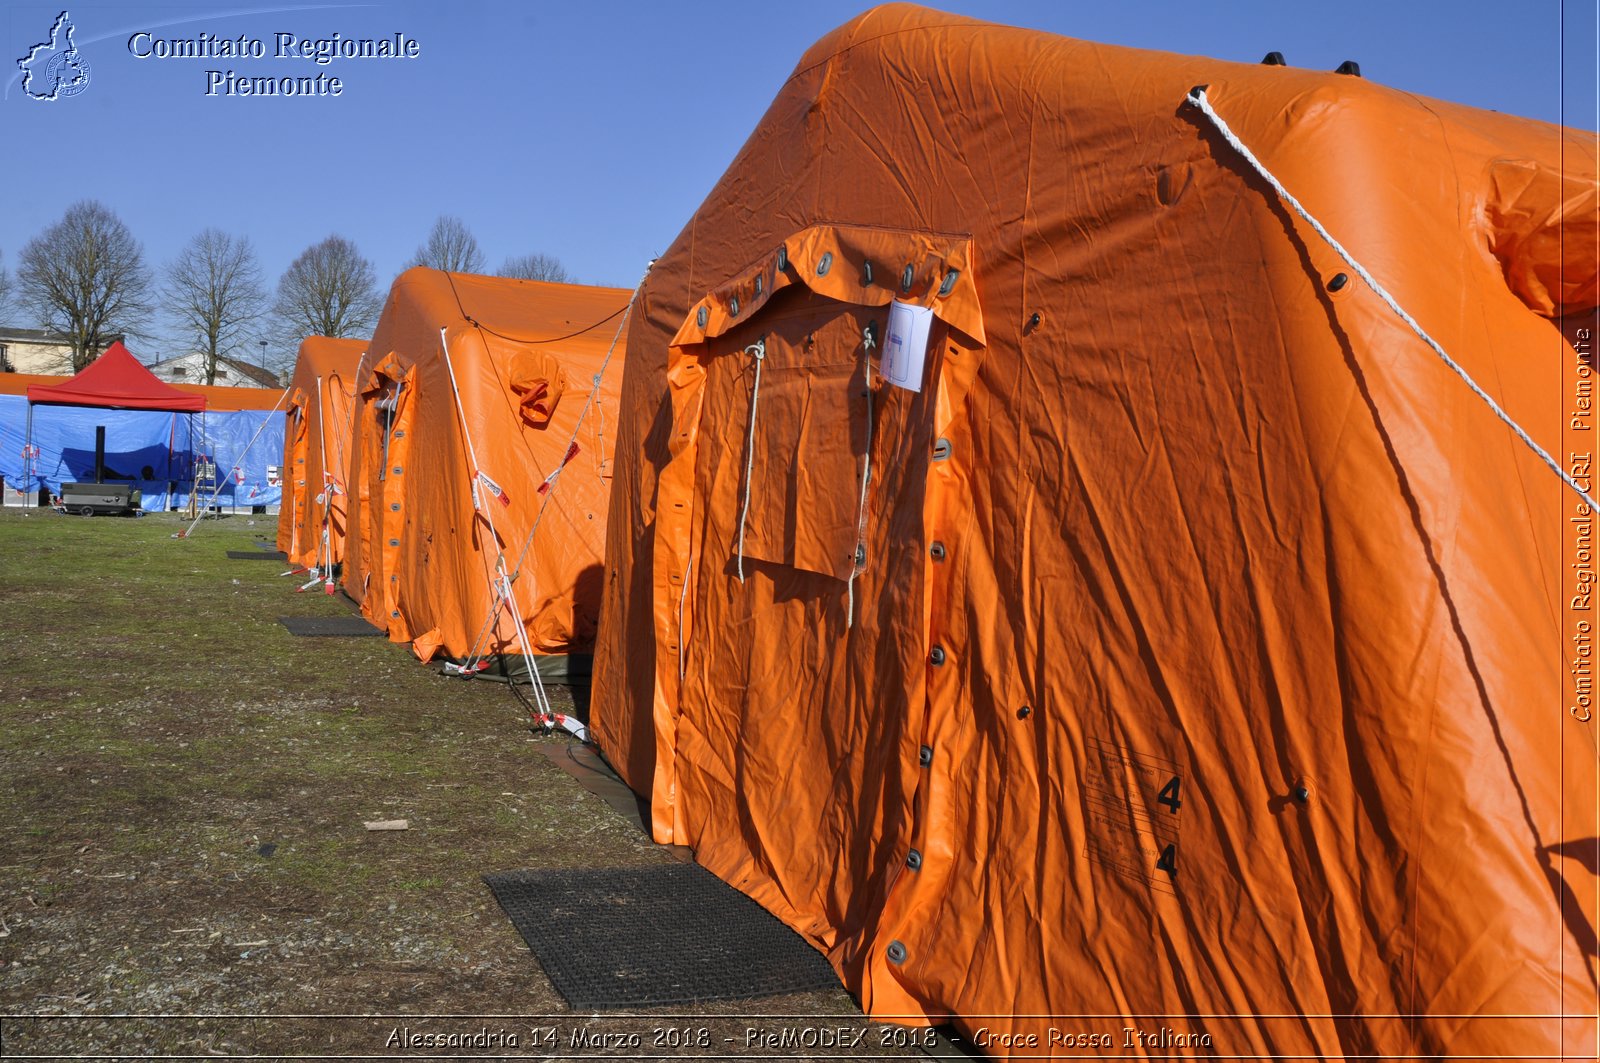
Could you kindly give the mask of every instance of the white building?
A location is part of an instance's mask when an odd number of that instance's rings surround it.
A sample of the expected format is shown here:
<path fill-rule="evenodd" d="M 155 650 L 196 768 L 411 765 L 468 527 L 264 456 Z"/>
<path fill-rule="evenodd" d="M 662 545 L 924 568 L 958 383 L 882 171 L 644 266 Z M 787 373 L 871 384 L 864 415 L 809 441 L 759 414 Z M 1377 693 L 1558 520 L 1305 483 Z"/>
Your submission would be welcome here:
<path fill-rule="evenodd" d="M 283 386 L 275 373 L 249 363 L 227 358 L 219 358 L 214 385 L 219 386 L 269 388 L 279 388 Z M 164 360 L 149 366 L 151 372 L 164 382 L 173 383 L 205 384 L 205 360 L 202 354 L 195 352 Z"/>
<path fill-rule="evenodd" d="M 71 339 L 64 334 L 46 330 L 0 327 L 0 373 L 15 373 L 70 376 L 73 372 Z M 113 343 L 124 339 L 122 332 L 104 335 L 99 346 L 101 353 Z"/>

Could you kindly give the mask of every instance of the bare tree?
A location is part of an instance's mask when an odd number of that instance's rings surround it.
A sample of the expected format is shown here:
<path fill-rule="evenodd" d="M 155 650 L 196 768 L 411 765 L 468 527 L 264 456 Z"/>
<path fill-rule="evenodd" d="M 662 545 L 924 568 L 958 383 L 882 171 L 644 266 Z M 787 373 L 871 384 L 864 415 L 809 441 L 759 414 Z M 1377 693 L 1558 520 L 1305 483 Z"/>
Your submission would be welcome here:
<path fill-rule="evenodd" d="M 10 317 L 11 277 L 3 265 L 0 265 L 0 321 Z M 0 365 L 0 371 L 4 371 L 4 367 Z"/>
<path fill-rule="evenodd" d="M 195 235 L 166 270 L 165 304 L 178 322 L 183 336 L 203 358 L 204 384 L 216 383 L 218 361 L 244 345 L 247 330 L 259 317 L 265 300 L 260 270 L 248 239 L 208 228 Z"/>
<path fill-rule="evenodd" d="M 68 335 L 72 346 L 72 372 L 79 372 L 100 354 L 102 337 L 115 332 L 138 333 L 149 317 L 152 281 L 139 244 L 122 221 L 98 201 L 86 200 L 70 205 L 62 219 L 28 242 L 21 253 L 17 273 L 18 293 L 23 304 L 37 316 L 42 326 Z"/>
<path fill-rule="evenodd" d="M 333 235 L 303 251 L 287 269 L 278 282 L 274 311 L 289 337 L 300 338 L 310 335 L 349 337 L 369 335 L 382 306 L 372 265 L 348 239 Z"/>
<path fill-rule="evenodd" d="M 556 257 L 540 253 L 511 257 L 503 263 L 497 272 L 497 276 L 563 283 L 571 283 L 573 278 Z"/>
<path fill-rule="evenodd" d="M 484 259 L 476 240 L 461 219 L 450 215 L 443 215 L 436 220 L 424 245 L 420 246 L 403 268 L 421 266 L 454 272 L 481 273 L 484 267 Z"/>

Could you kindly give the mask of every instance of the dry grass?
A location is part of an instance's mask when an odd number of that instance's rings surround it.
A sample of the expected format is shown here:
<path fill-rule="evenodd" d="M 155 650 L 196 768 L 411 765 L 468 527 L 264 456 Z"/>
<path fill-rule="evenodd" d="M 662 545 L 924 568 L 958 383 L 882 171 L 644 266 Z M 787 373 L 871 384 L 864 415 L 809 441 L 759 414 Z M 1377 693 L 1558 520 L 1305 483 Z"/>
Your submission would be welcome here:
<path fill-rule="evenodd" d="M 345 613 L 340 599 L 294 593 L 281 564 L 224 557 L 276 533 L 271 517 L 206 522 L 189 541 L 170 537 L 181 525 L 170 517 L 83 519 L 0 510 L 0 1013 L 2 1054 L 405 1054 L 433 1049 L 385 1047 L 393 1031 L 517 1033 L 519 1055 L 583 1055 L 536 1042 L 550 1028 L 563 1043 L 587 1020 L 569 1012 L 478 877 L 488 871 L 545 866 L 631 866 L 668 860 L 635 827 L 548 762 L 535 744 L 568 740 L 534 734 L 504 686 L 441 678 L 383 639 L 295 639 L 276 620 L 277 616 Z M 859 1015 L 848 995 L 832 992 L 705 1007 L 676 1026 L 711 1030 L 714 1046 L 663 1046 L 659 1054 L 740 1053 L 747 1013 Z M 671 1019 L 589 1019 L 595 1032 L 642 1032 L 649 1057 L 651 1033 Z M 367 833 L 363 820 L 407 818 L 406 832 Z M 324 1018 L 450 1014 L 463 1019 Z M 882 1057 L 875 1031 L 858 1055 Z"/>

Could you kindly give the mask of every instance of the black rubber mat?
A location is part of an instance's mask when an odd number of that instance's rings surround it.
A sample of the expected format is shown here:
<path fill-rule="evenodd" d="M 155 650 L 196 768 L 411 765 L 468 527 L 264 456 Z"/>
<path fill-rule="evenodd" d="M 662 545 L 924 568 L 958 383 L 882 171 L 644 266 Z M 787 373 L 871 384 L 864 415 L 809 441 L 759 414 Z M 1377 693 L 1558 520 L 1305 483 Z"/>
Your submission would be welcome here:
<path fill-rule="evenodd" d="M 280 617 L 279 621 L 294 635 L 308 637 L 344 637 L 377 636 L 385 634 L 360 616 L 339 616 L 335 617 Z"/>
<path fill-rule="evenodd" d="M 287 560 L 287 555 L 281 551 L 247 550 L 228 550 L 225 555 L 231 559 L 258 560 L 268 560 L 282 562 Z"/>
<path fill-rule="evenodd" d="M 487 875 L 483 877 L 559 992 L 574 1009 L 621 1009 L 759 997 L 839 986 L 838 979 L 822 955 L 770 913 L 698 865 L 672 864 L 649 868 L 521 871 Z"/>

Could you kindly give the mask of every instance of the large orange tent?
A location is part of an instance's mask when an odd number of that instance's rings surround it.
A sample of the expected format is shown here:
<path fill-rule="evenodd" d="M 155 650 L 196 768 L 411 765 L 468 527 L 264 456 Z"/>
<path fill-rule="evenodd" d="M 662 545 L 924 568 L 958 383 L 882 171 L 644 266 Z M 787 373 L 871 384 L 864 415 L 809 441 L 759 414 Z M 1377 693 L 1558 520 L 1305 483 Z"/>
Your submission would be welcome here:
<path fill-rule="evenodd" d="M 350 461 L 353 403 L 358 373 L 367 349 L 368 340 L 314 336 L 302 340 L 291 380 L 286 418 L 282 501 L 280 505 L 277 544 L 293 564 L 314 569 L 331 581 L 334 568 L 343 563 L 348 501 L 347 479 Z"/>
<path fill-rule="evenodd" d="M 397 278 L 372 339 L 357 395 L 351 485 L 354 494 L 343 582 L 366 616 L 422 658 L 542 657 L 553 675 L 571 653 L 590 651 L 597 618 L 612 448 L 629 291 L 617 289 L 470 275 L 415 268 Z"/>
<path fill-rule="evenodd" d="M 956 1017 L 981 1048 L 1039 1054 L 1593 1056 L 1596 1045 L 1597 798 L 1592 676 L 1593 517 L 1584 503 L 1276 191 L 1189 97 L 1194 87 L 1264 166 L 1526 432 L 1586 486 L 1595 435 L 1588 350 L 1596 300 L 1596 149 L 1593 135 L 1417 97 L 1345 75 L 1112 48 L 891 4 L 854 19 L 807 52 L 732 165 L 646 280 L 630 332 L 592 713 L 596 741 L 650 805 L 656 839 L 680 844 L 822 948 L 874 1016 Z M 932 311 L 925 367 L 905 359 L 914 335 L 890 323 L 891 300 Z"/>

